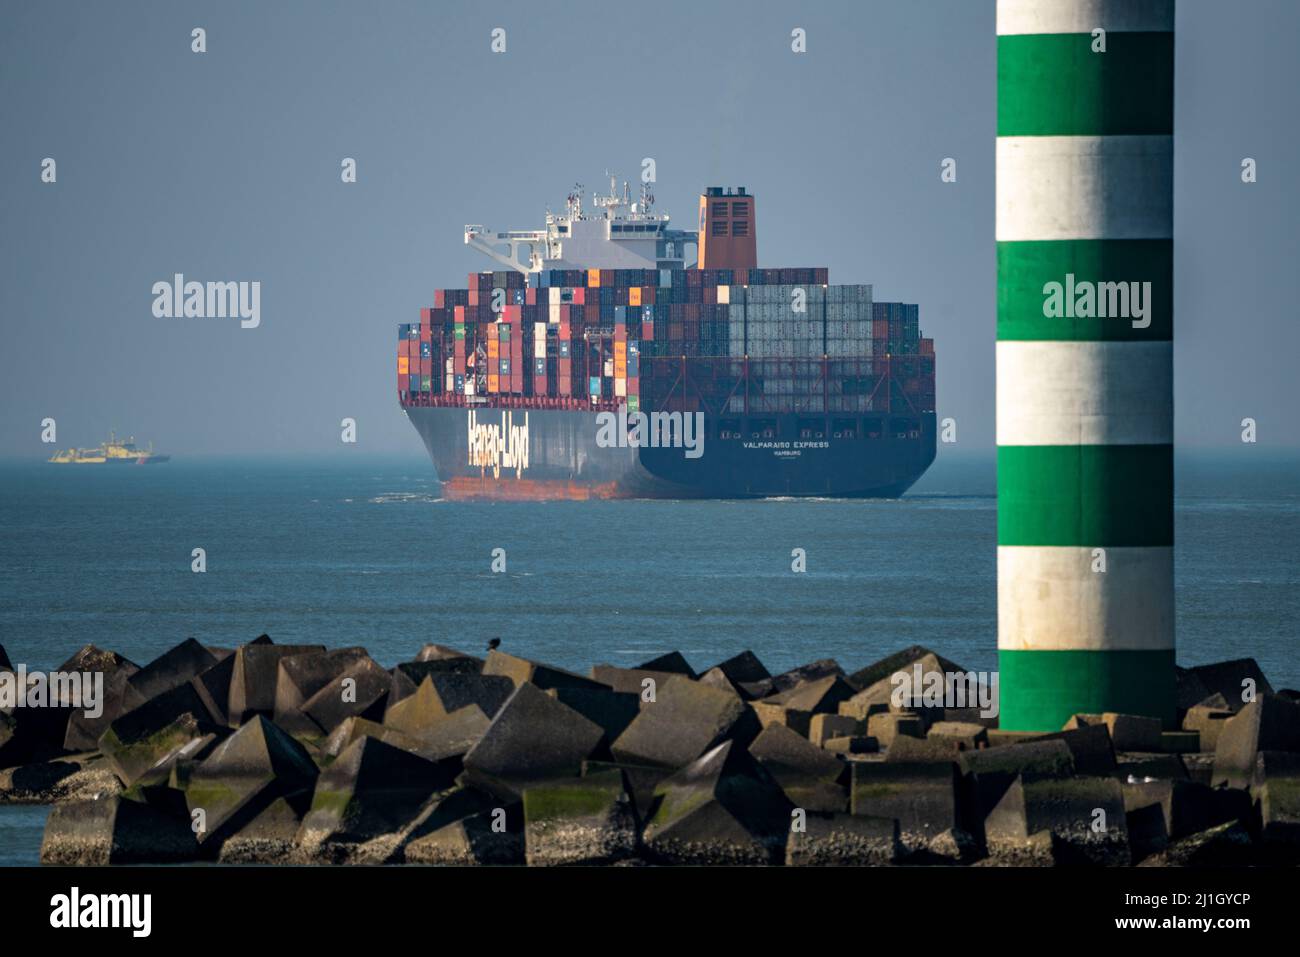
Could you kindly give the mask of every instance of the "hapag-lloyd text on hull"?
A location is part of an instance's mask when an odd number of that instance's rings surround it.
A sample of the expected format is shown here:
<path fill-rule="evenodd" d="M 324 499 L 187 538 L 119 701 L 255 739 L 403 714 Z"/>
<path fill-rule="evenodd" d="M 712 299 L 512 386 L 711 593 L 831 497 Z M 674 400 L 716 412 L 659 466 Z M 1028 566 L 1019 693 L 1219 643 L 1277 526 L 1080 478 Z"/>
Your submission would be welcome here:
<path fill-rule="evenodd" d="M 469 410 L 467 422 L 468 434 L 468 465 L 485 470 L 491 470 L 494 477 L 499 479 L 502 469 L 515 470 L 515 477 L 519 478 L 529 465 L 529 414 L 524 411 L 522 424 L 516 424 L 512 411 L 502 411 L 499 423 L 480 423 L 476 410 Z"/>

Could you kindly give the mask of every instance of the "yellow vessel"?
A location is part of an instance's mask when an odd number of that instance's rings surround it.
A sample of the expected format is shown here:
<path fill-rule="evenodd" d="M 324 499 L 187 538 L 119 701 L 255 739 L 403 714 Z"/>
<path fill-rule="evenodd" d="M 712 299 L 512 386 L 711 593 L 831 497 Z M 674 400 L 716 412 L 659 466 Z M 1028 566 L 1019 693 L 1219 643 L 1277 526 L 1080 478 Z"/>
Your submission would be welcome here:
<path fill-rule="evenodd" d="M 140 449 L 135 445 L 133 436 L 124 440 L 117 439 L 114 432 L 110 432 L 109 439 L 100 446 L 92 449 L 71 449 L 57 452 L 47 461 L 57 464 L 154 464 L 169 461 L 170 456 L 157 454 L 152 449 L 152 444 L 146 449 Z"/>

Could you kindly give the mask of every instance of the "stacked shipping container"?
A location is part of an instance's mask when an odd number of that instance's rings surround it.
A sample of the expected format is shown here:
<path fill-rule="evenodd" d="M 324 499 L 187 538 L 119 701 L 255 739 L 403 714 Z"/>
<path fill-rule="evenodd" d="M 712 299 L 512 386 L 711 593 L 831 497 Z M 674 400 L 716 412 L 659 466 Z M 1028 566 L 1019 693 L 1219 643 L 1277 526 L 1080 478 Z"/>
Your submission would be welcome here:
<path fill-rule="evenodd" d="M 465 289 L 436 290 L 433 307 L 420 310 L 420 323 L 398 326 L 398 392 L 404 405 L 461 405 L 480 401 L 502 406 L 569 408 L 730 412 L 809 412 L 932 411 L 934 400 L 933 340 L 921 339 L 916 305 L 873 302 L 871 286 L 829 286 L 827 269 L 795 269 L 706 270 L 694 269 L 547 270 L 527 276 L 514 271 L 472 273 Z"/>

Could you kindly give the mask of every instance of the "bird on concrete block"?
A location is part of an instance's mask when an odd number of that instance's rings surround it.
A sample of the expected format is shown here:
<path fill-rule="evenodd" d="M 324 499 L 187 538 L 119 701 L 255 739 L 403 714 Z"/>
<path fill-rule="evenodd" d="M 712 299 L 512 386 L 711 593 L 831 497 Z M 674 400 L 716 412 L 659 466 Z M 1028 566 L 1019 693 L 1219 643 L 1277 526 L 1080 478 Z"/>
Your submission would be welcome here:
<path fill-rule="evenodd" d="M 498 637 L 494 637 L 487 642 L 487 650 L 491 651 L 497 649 L 501 643 L 501 639 Z"/>

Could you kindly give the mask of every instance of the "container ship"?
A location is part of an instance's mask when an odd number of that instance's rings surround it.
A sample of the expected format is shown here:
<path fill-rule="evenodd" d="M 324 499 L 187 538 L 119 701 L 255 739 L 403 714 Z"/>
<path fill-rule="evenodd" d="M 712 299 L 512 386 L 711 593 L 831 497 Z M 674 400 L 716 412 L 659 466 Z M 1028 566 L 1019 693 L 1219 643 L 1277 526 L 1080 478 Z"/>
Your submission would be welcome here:
<path fill-rule="evenodd" d="M 471 273 L 464 289 L 438 289 L 417 322 L 398 327 L 397 384 L 399 403 L 427 446 L 446 499 L 897 497 L 904 493 L 935 459 L 934 340 L 921 337 L 916 304 L 873 301 L 871 285 L 830 285 L 827 268 L 759 268 L 754 195 L 742 187 L 709 187 L 699 198 L 699 230 L 673 230 L 644 185 L 635 200 L 612 179 L 608 196 L 593 195 L 587 208 L 580 183 L 568 196 L 563 214 L 547 212 L 544 229 L 493 232 L 480 225 L 465 226 L 464 241 L 496 262 L 495 271 Z"/>
<path fill-rule="evenodd" d="M 133 436 L 123 440 L 116 439 L 115 433 L 111 432 L 109 438 L 101 446 L 91 449 L 70 449 L 58 452 L 50 458 L 49 462 L 57 464 L 121 464 L 139 465 L 163 463 L 170 460 L 170 456 L 156 453 L 152 449 L 152 442 L 147 449 L 140 449 L 135 445 Z"/>

